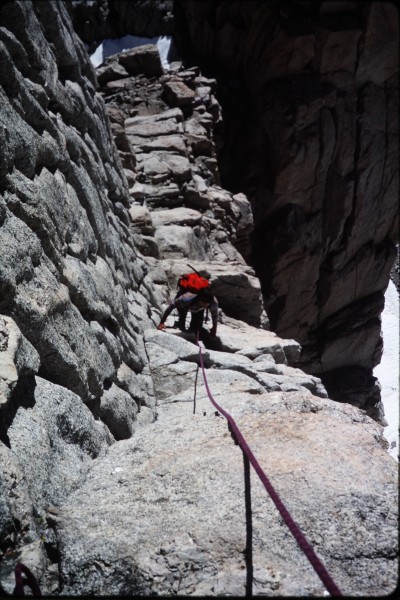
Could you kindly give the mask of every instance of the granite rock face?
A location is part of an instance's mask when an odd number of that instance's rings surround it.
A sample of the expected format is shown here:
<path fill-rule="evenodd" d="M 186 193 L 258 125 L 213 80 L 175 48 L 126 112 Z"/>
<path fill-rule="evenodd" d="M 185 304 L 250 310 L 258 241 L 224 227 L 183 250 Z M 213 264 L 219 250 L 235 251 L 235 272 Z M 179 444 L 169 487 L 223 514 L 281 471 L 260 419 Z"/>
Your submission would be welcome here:
<path fill-rule="evenodd" d="M 400 247 L 398 243 L 397 248 L 397 256 L 391 272 L 391 278 L 395 285 L 399 293 L 400 293 Z"/>
<path fill-rule="evenodd" d="M 190 269 L 188 264 L 210 276 L 214 291 L 224 312 L 253 325 L 268 328 L 268 319 L 264 309 L 260 285 L 254 271 L 245 261 L 251 251 L 250 237 L 253 231 L 253 218 L 250 203 L 244 194 L 232 194 L 220 186 L 217 159 L 216 139 L 222 123 L 221 111 L 214 94 L 216 86 L 215 80 L 203 77 L 197 67 L 186 70 L 179 62 L 160 77 L 154 79 L 152 71 L 139 75 L 126 73 L 122 79 L 118 68 L 125 63 L 128 52 L 124 52 L 107 58 L 95 71 L 99 74 L 100 92 L 104 99 L 114 138 L 130 188 L 131 206 L 129 213 L 132 221 L 129 226 L 135 233 L 135 241 L 143 254 L 151 276 L 155 271 L 158 279 L 162 268 L 165 272 L 163 279 L 167 286 L 164 291 L 166 301 L 174 296 L 179 275 Z M 136 55 L 147 56 L 147 45 L 133 49 Z"/>
<path fill-rule="evenodd" d="M 295 338 L 303 347 L 301 362 L 303 368 L 323 378 L 332 397 L 368 406 L 373 417 L 379 417 L 379 394 L 372 373 L 381 356 L 380 315 L 398 240 L 398 11 L 392 3 L 292 3 L 282 6 L 264 2 L 215 2 L 177 1 L 176 6 L 178 47 L 209 73 L 215 73 L 218 81 L 218 99 L 223 108 L 227 135 L 220 153 L 221 176 L 224 186 L 233 191 L 244 192 L 251 203 L 254 216 L 253 252 L 251 262 L 260 280 L 272 329 L 282 336 Z"/>
<path fill-rule="evenodd" d="M 194 370 L 189 379 L 174 391 L 163 386 L 158 389 L 160 401 L 157 423 L 131 439 L 114 445 L 104 460 L 95 461 L 86 482 L 63 503 L 56 529 L 61 551 L 61 571 L 66 595 L 158 595 L 245 596 L 251 593 L 272 596 L 323 596 L 324 587 L 295 542 L 253 471 L 249 474 L 239 447 L 234 445 L 225 421 L 209 402 L 203 382 L 199 378 L 196 399 L 193 395 Z M 396 576 L 391 549 L 396 539 L 396 488 L 391 484 L 397 468 L 394 461 L 381 468 L 384 451 L 379 442 L 379 425 L 349 405 L 342 405 L 314 395 L 300 384 L 296 391 L 270 391 L 269 383 L 259 383 L 253 376 L 257 362 L 235 360 L 235 354 L 206 351 L 208 382 L 215 398 L 234 418 L 295 520 L 307 532 L 307 536 L 343 594 L 373 596 L 395 588 Z M 164 356 L 164 364 L 179 355 L 180 361 L 169 365 L 192 365 L 194 344 L 177 345 L 175 335 L 151 332 L 147 339 L 152 369 L 160 370 L 160 356 Z M 331 445 L 337 443 L 341 453 L 332 462 Z M 94 494 L 100 499 L 96 505 L 85 500 Z M 225 357 L 226 365 L 222 366 L 218 358 L 219 353 Z M 161 355 L 155 348 L 159 342 L 162 349 Z"/>
<path fill-rule="evenodd" d="M 38 354 L 34 348 L 21 333 L 14 320 L 6 316 L 0 316 L 0 403 L 2 410 L 6 410 L 8 402 L 18 383 L 24 379 L 36 374 L 39 368 L 40 363 Z"/>
<path fill-rule="evenodd" d="M 0 186 L 0 440 L 5 459 L 0 469 L 6 492 L 1 528 L 2 590 L 12 591 L 12 575 L 7 570 L 19 558 L 26 561 L 41 579 L 50 581 L 57 559 L 55 538 L 46 523 L 45 513 L 50 504 L 58 504 L 83 480 L 89 463 L 115 439 L 101 417 L 100 402 L 111 387 L 132 406 L 124 414 L 122 427 L 132 431 L 135 423 L 154 420 L 154 397 L 139 322 L 149 328 L 158 314 L 151 285 L 145 278 L 147 271 L 128 226 L 130 201 L 125 175 L 120 163 L 102 101 L 96 92 L 96 78 L 82 43 L 76 37 L 65 3 L 7 2 L 0 7 Z"/>
<path fill-rule="evenodd" d="M 228 595 L 249 593 L 322 595 L 323 588 L 252 473 L 251 482 L 224 420 L 210 403 L 199 370 L 199 349 L 192 335 L 175 329 L 173 314 L 167 320 L 167 333 L 155 330 L 162 311 L 175 293 L 178 276 L 190 266 L 209 276 L 220 303 L 217 338 L 203 331 L 203 367 L 215 398 L 234 416 L 266 471 L 344 594 L 390 594 L 396 582 L 397 474 L 395 461 L 387 454 L 381 426 L 356 407 L 331 401 L 320 378 L 298 368 L 302 347 L 295 339 L 270 332 L 260 282 L 250 265 L 253 213 L 248 197 L 222 187 L 217 160 L 224 120 L 216 97 L 217 81 L 177 62 L 165 73 L 153 46 L 108 59 L 98 70 L 98 80 L 83 46 L 75 34 L 68 14 L 69 3 L 13 1 L 0 7 L 0 497 L 0 592 L 13 594 L 15 565 L 20 560 L 32 570 L 45 596 L 163 594 Z"/>
<path fill-rule="evenodd" d="M 148 315 L 147 326 L 151 323 L 151 302 L 145 279 L 146 267 L 138 253 L 127 225 L 129 202 L 126 180 L 118 158 L 102 103 L 95 91 L 96 80 L 84 49 L 75 35 L 63 4 L 43 3 L 36 4 L 15 2 L 6 4 L 1 10 L 2 36 L 2 88 L 1 131 L 2 173 L 0 242 L 2 250 L 0 257 L 1 312 L 15 320 L 24 337 L 33 345 L 40 357 L 40 375 L 77 393 L 85 403 L 96 403 L 111 381 L 118 385 L 115 374 L 122 361 L 138 375 L 146 362 L 138 337 L 138 329 L 125 318 L 128 307 Z"/>

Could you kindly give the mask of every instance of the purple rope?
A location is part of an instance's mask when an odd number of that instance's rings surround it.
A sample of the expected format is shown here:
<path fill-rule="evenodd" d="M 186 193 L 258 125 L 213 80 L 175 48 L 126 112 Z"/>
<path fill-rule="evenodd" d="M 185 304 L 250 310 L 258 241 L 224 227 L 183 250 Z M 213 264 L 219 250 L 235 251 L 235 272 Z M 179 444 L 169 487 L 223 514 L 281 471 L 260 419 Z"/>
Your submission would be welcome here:
<path fill-rule="evenodd" d="M 201 347 L 198 343 L 200 361 L 205 385 L 209 399 L 221 414 L 227 419 L 231 433 L 233 434 L 241 448 L 248 458 L 287 526 L 295 538 L 298 544 L 304 553 L 331 596 L 344 596 L 341 592 L 314 551 L 312 547 L 294 520 L 285 506 L 245 440 L 232 416 L 219 406 L 212 395 L 206 377 Z"/>

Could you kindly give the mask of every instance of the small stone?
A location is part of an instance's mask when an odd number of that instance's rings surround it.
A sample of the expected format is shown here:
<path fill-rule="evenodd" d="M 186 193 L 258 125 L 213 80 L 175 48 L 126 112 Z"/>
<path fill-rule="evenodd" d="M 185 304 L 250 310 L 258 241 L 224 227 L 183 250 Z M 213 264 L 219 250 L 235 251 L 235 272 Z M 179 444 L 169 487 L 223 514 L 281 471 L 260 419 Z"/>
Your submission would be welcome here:
<path fill-rule="evenodd" d="M 190 88 L 181 81 L 177 80 L 171 80 L 164 84 L 163 96 L 168 105 L 172 107 L 179 107 L 189 105 L 193 100 L 196 94 Z"/>

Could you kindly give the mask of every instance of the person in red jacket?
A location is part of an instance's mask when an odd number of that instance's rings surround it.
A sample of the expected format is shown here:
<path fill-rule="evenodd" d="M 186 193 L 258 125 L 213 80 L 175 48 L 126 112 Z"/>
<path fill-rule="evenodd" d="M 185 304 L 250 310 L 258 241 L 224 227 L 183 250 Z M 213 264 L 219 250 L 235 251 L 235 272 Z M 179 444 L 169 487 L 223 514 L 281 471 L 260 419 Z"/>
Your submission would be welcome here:
<path fill-rule="evenodd" d="M 189 310 L 191 313 L 191 322 L 188 330 L 198 334 L 202 328 L 204 317 L 204 311 L 208 308 L 210 311 L 212 322 L 212 327 L 210 331 L 211 336 L 215 336 L 217 331 L 218 303 L 216 299 L 209 290 L 202 290 L 196 294 L 187 292 L 176 297 L 165 310 L 157 329 L 161 330 L 165 329 L 165 322 L 170 313 L 176 308 L 179 316 L 178 327 L 185 332 L 185 326 L 186 316 Z"/>

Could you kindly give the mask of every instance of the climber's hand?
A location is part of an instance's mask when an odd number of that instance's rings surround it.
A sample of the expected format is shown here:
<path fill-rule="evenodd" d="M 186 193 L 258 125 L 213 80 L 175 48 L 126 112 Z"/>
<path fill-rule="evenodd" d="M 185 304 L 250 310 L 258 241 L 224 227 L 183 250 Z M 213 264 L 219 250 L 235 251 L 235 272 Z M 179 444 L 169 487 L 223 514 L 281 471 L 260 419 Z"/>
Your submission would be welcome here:
<path fill-rule="evenodd" d="M 157 329 L 161 331 L 166 329 L 166 327 L 164 323 L 160 323 L 157 327 Z"/>

